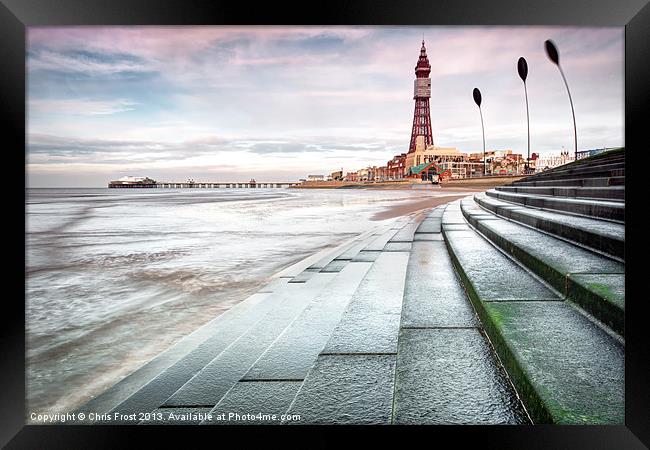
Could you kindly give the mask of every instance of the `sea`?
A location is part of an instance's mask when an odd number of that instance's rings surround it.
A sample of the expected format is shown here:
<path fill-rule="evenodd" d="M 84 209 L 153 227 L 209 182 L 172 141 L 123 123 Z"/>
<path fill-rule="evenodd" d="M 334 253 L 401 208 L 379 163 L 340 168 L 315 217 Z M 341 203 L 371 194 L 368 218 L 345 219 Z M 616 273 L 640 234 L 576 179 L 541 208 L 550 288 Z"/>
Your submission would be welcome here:
<path fill-rule="evenodd" d="M 26 194 L 26 404 L 28 413 L 62 413 L 71 411 L 105 390 L 193 331 L 258 290 L 277 272 L 326 247 L 330 247 L 385 222 L 376 219 L 376 215 L 397 204 L 421 199 L 428 194 L 420 190 L 319 189 L 315 190 L 275 189 L 110 189 L 106 188 L 58 189 L 28 188 Z"/>

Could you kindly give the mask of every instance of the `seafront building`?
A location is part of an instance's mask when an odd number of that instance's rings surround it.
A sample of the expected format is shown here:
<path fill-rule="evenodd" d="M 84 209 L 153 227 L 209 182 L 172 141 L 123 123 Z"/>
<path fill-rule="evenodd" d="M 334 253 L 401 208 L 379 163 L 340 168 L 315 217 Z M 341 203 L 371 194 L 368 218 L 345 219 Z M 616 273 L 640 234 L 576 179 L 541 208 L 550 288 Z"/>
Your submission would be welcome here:
<path fill-rule="evenodd" d="M 118 179 L 119 180 L 110 181 L 108 187 L 111 188 L 118 188 L 125 187 L 129 188 L 134 187 L 156 187 L 156 181 L 148 177 L 140 177 L 126 176 Z"/>
<path fill-rule="evenodd" d="M 562 165 L 566 164 L 575 160 L 574 154 L 567 151 L 563 151 L 559 154 L 540 155 L 536 158 L 535 165 L 535 170 L 538 172 L 551 169 Z"/>

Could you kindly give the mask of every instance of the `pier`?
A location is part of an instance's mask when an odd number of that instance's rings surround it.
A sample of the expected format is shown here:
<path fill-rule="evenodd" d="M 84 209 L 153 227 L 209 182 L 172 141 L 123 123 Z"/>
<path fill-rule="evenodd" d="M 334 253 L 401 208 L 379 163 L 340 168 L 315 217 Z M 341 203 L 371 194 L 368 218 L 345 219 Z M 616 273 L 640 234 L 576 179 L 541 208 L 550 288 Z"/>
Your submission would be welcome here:
<path fill-rule="evenodd" d="M 176 189 L 190 188 L 195 189 L 216 189 L 220 188 L 233 189 L 268 188 L 288 188 L 301 184 L 298 182 L 157 182 L 145 184 L 146 183 L 135 183 L 123 184 L 116 182 L 110 182 L 108 185 L 109 188 L 153 188 Z"/>
<path fill-rule="evenodd" d="M 262 413 L 246 423 L 361 424 L 624 424 L 625 200 L 625 156 L 623 150 L 580 161 L 430 209 L 421 210 L 376 227 L 333 248 L 327 248 L 275 274 L 265 287 L 220 315 L 82 407 L 77 412 L 102 414 L 110 424 L 244 424 L 231 413 Z M 193 420 L 177 419 L 184 413 Z M 88 419 L 76 423 L 99 423 Z"/>

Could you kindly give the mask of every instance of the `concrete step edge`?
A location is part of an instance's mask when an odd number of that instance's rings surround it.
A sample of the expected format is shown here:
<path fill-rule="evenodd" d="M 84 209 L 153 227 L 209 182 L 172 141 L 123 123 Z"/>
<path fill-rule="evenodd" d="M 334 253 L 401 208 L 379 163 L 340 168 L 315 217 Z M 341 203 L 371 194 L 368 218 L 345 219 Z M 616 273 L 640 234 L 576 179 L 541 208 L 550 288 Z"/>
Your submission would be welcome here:
<path fill-rule="evenodd" d="M 624 168 L 625 164 L 625 159 L 608 162 L 603 161 L 593 164 L 588 164 L 566 167 L 561 166 L 534 176 L 542 176 L 546 174 L 552 175 L 561 174 L 578 173 L 589 172 L 597 170 L 611 170 Z"/>
<path fill-rule="evenodd" d="M 610 177 L 625 176 L 625 167 L 604 168 L 594 167 L 592 168 L 588 168 L 563 172 L 544 172 L 527 177 L 525 181 L 543 181 L 550 180 L 573 179 L 577 177 L 594 178 Z"/>
<path fill-rule="evenodd" d="M 543 279 L 568 299 L 579 305 L 608 327 L 624 338 L 624 309 L 603 296 L 600 292 L 575 281 L 570 274 L 562 273 L 548 261 L 518 245 L 514 240 L 483 225 L 481 220 L 475 220 L 461 202 L 461 210 L 466 219 L 472 225 L 493 243 L 517 260 L 520 264 Z M 531 234 L 539 232 L 519 224 L 518 226 L 527 228 Z M 594 259 L 606 257 L 594 254 Z M 549 235 L 544 234 L 551 239 L 557 239 Z"/>
<path fill-rule="evenodd" d="M 545 390 L 537 388 L 535 384 L 535 379 L 529 372 L 524 362 L 517 358 L 512 346 L 501 329 L 498 321 L 488 314 L 484 302 L 478 295 L 471 278 L 462 266 L 451 244 L 447 230 L 444 226 L 442 231 L 451 260 L 482 323 L 486 332 L 490 339 L 516 388 L 520 396 L 526 405 L 528 411 L 536 423 L 563 423 L 562 418 L 553 412 L 553 408 L 545 397 Z M 476 239 L 484 239 L 477 234 Z"/>
<path fill-rule="evenodd" d="M 583 178 L 575 178 L 556 180 L 537 181 L 524 179 L 512 183 L 508 186 L 515 186 L 554 187 L 596 187 L 619 186 L 625 186 L 625 176 L 620 177 L 605 177 Z"/>
<path fill-rule="evenodd" d="M 547 211 L 551 214 L 557 214 L 561 216 L 557 218 L 548 217 L 544 218 L 528 213 L 524 206 L 517 205 L 520 209 L 513 209 L 513 204 L 486 196 L 478 193 L 474 198 L 481 207 L 503 218 L 525 225 L 529 226 L 564 239 L 600 253 L 611 256 L 624 262 L 624 252 L 625 242 L 624 238 L 599 233 L 595 228 L 577 227 L 570 223 L 571 216 L 557 212 Z M 580 220 L 599 222 L 599 220 L 580 216 Z M 501 203 L 503 205 L 493 205 L 490 200 Z"/>
<path fill-rule="evenodd" d="M 494 188 L 499 191 L 526 194 L 531 194 L 543 196 L 548 196 L 564 198 L 589 199 L 615 201 L 624 201 L 625 197 L 625 186 L 598 187 L 540 186 L 498 186 Z"/>
<path fill-rule="evenodd" d="M 624 223 L 625 213 L 625 206 L 624 202 L 613 202 L 591 199 L 580 199 L 564 198 L 526 194 L 512 193 L 491 189 L 486 191 L 487 195 L 504 201 L 545 210 L 560 212 L 577 216 L 597 218 L 603 220 L 607 220 L 618 223 Z"/>

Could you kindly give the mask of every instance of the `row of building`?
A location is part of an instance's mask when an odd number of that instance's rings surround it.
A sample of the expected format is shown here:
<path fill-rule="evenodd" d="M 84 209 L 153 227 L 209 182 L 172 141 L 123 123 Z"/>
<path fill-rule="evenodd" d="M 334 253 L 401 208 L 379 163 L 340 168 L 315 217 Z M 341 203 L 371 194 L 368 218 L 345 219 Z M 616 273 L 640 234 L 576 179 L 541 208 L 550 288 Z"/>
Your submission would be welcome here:
<path fill-rule="evenodd" d="M 454 148 L 444 148 L 431 146 L 421 150 L 416 148 L 416 152 L 398 154 L 383 166 L 369 166 L 353 172 L 335 171 L 328 176 L 322 175 L 309 175 L 306 181 L 334 181 L 367 182 L 397 181 L 401 180 L 414 179 L 426 180 L 430 170 L 438 175 L 446 173 L 445 177 L 453 179 L 496 175 L 524 175 L 526 170 L 526 159 L 523 155 L 515 153 L 511 150 L 490 150 L 485 153 L 485 165 L 483 153 L 464 153 Z M 563 151 L 558 154 L 542 155 L 532 152 L 529 164 L 529 172 L 541 172 L 574 161 L 574 154 L 567 151 Z"/>
<path fill-rule="evenodd" d="M 383 166 L 370 166 L 354 172 L 347 172 L 344 176 L 339 172 L 331 173 L 331 179 L 336 180 L 338 176 L 342 181 L 397 181 L 406 179 L 425 180 L 431 179 L 432 174 L 452 179 L 474 177 L 489 175 L 512 175 L 524 173 L 526 164 L 525 159 L 521 154 L 516 154 L 509 150 L 493 150 L 485 152 L 485 164 L 483 153 L 464 153 L 453 147 L 438 147 L 431 145 L 426 148 L 417 141 L 415 151 L 396 155 Z M 535 166 L 535 161 L 531 159 L 531 171 Z"/>

